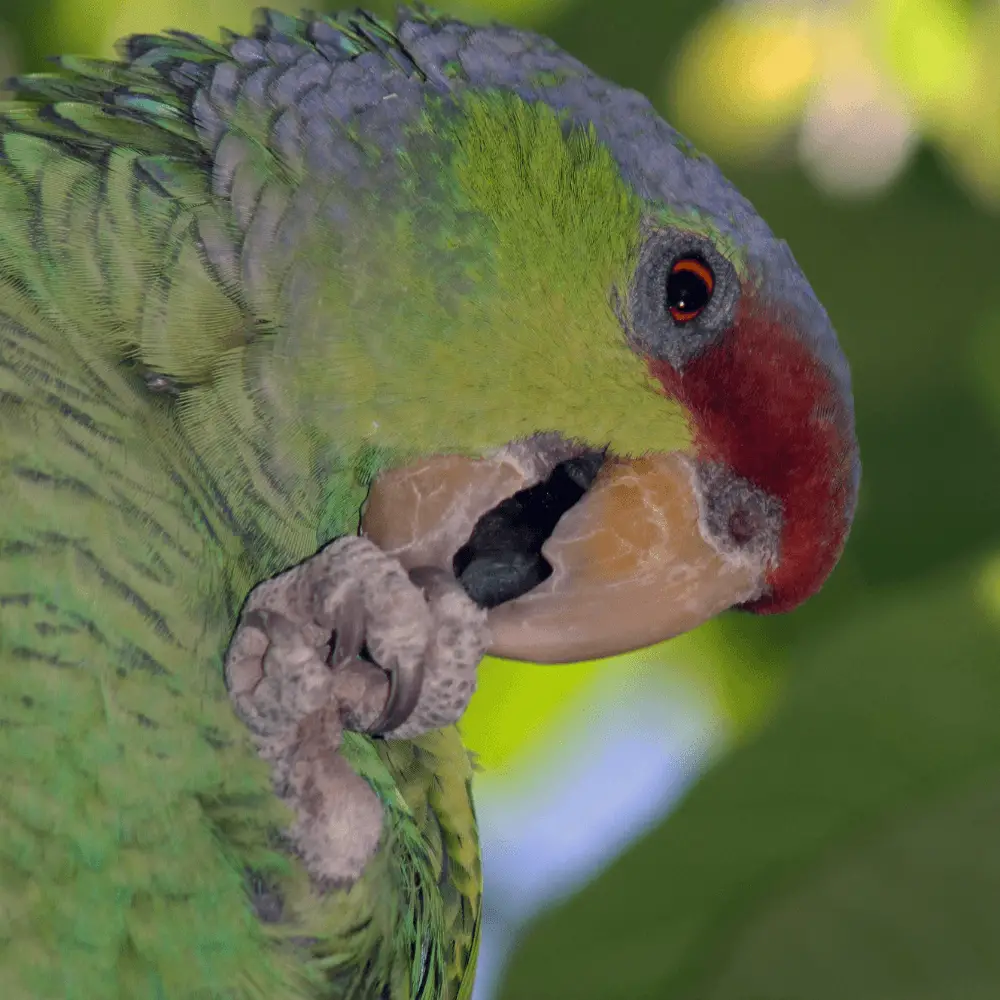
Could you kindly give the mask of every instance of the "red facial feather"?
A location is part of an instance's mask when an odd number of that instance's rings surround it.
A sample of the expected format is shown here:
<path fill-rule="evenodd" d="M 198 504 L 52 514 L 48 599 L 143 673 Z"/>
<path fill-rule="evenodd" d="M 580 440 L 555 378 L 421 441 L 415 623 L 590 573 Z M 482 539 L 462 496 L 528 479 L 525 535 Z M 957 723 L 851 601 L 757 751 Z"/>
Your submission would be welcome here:
<path fill-rule="evenodd" d="M 770 593 L 745 607 L 759 613 L 788 611 L 818 590 L 837 561 L 847 534 L 846 512 L 854 446 L 844 430 L 843 408 L 836 386 L 800 340 L 782 322 L 759 307 L 749 292 L 745 292 L 736 323 L 723 342 L 686 366 L 682 375 L 664 361 L 652 361 L 652 370 L 668 394 L 687 408 L 695 421 L 695 444 L 701 459 L 721 462 L 780 501 L 784 510 L 778 564 L 768 576 Z"/>

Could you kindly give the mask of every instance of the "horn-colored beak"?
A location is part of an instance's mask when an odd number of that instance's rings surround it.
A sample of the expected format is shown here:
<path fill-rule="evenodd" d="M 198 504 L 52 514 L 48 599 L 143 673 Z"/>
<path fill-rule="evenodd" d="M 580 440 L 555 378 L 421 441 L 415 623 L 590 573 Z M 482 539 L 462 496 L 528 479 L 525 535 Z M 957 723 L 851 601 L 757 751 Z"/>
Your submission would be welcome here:
<path fill-rule="evenodd" d="M 540 551 L 552 568 L 551 576 L 528 592 L 489 611 L 493 655 L 536 662 L 571 662 L 619 654 L 676 636 L 735 606 L 761 595 L 770 560 L 763 550 L 720 543 L 706 524 L 711 499 L 693 461 L 681 452 L 630 459 L 608 458 L 583 498 L 564 513 Z M 510 495 L 535 484 L 517 464 L 502 455 L 488 460 L 443 455 L 383 474 L 373 486 L 362 519 L 362 532 L 410 568 L 430 564 L 451 571 L 453 556 L 466 542 L 480 517 Z"/>

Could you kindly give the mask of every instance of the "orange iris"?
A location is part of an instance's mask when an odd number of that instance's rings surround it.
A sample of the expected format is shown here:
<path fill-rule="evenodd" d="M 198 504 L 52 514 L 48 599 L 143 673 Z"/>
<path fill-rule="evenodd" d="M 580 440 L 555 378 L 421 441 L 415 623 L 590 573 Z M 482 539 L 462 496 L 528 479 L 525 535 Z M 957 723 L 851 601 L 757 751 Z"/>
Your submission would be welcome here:
<path fill-rule="evenodd" d="M 670 279 L 679 279 L 676 283 L 685 288 L 687 294 L 683 295 L 680 301 L 669 305 L 671 315 L 676 322 L 684 322 L 692 320 L 698 316 L 710 300 L 714 290 L 714 274 L 705 262 L 694 257 L 680 259 L 672 265 Z"/>

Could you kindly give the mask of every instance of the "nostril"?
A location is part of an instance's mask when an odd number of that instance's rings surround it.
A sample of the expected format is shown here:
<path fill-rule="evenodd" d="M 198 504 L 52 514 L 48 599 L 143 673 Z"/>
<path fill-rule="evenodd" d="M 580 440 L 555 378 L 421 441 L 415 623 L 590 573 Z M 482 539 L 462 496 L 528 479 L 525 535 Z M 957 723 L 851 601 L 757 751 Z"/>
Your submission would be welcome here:
<path fill-rule="evenodd" d="M 708 538 L 720 549 L 731 552 L 735 549 L 763 557 L 770 563 L 777 562 L 782 520 L 782 510 L 780 502 L 747 480 L 734 474 L 728 467 L 720 463 L 703 463 L 698 467 L 699 499 L 702 528 Z"/>
<path fill-rule="evenodd" d="M 760 511 L 755 511 L 742 506 L 729 515 L 728 531 L 734 542 L 742 546 L 749 542 L 761 531 L 765 523 Z"/>

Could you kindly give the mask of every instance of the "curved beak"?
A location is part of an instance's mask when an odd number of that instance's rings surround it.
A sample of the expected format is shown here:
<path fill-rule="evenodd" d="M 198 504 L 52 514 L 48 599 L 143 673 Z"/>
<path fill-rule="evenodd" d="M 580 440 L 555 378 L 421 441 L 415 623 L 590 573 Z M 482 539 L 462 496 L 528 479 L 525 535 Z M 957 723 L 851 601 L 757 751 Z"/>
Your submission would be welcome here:
<path fill-rule="evenodd" d="M 761 544 L 748 532 L 746 503 L 754 488 L 714 469 L 709 475 L 684 453 L 675 453 L 627 459 L 608 457 L 580 500 L 563 513 L 540 550 L 552 573 L 529 591 L 489 610 L 493 655 L 536 662 L 572 662 L 620 654 L 684 633 L 729 608 L 762 595 L 768 570 L 776 555 L 773 544 Z M 437 456 L 384 474 L 374 483 L 362 517 L 362 532 L 410 569 L 429 564 L 452 572 L 455 553 L 466 543 L 481 517 L 514 494 L 534 485 L 542 476 L 508 451 L 489 459 Z M 749 524 L 764 524 L 751 509 Z"/>

